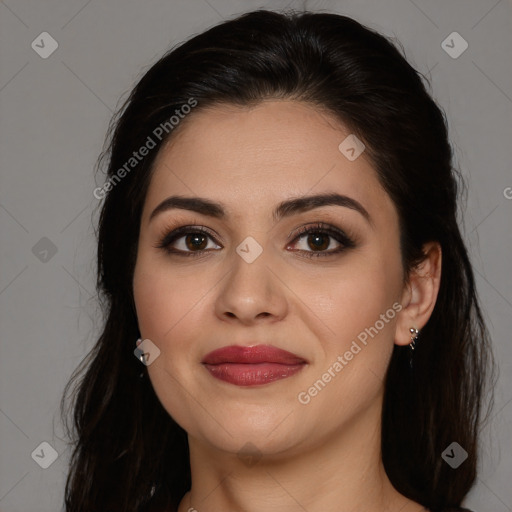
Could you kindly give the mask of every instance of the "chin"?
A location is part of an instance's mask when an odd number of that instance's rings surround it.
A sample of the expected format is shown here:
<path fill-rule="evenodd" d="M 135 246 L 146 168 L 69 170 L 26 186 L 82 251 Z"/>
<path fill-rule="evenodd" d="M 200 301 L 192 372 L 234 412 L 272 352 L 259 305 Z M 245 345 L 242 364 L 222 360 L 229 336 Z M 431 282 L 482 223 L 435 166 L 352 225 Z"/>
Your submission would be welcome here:
<path fill-rule="evenodd" d="M 278 407 L 273 410 L 269 407 L 255 406 L 251 407 L 244 404 L 239 404 L 234 408 L 228 408 L 216 409 L 214 418 L 202 410 L 198 415 L 181 418 L 179 413 L 173 416 L 189 435 L 220 450 L 238 454 L 242 450 L 251 451 L 251 447 L 259 453 L 269 455 L 291 450 L 299 443 L 301 437 L 307 437 L 305 430 L 306 425 L 304 421 L 298 426 L 293 411 Z"/>
<path fill-rule="evenodd" d="M 268 457 L 273 458 L 281 455 L 293 453 L 297 449 L 300 442 L 295 436 L 290 436 L 290 431 L 284 431 L 278 434 L 269 435 L 267 430 L 252 429 L 239 426 L 230 430 L 231 436 L 225 432 L 213 431 L 200 432 L 202 439 L 215 449 L 235 455 L 239 458 L 250 457 Z"/>

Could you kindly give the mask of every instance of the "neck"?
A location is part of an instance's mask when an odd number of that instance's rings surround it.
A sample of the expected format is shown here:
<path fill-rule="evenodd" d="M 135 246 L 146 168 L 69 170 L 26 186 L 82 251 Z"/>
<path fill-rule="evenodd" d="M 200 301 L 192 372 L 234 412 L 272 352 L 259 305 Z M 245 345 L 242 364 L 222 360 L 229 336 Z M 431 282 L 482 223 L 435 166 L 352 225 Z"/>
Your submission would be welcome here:
<path fill-rule="evenodd" d="M 218 449 L 189 436 L 192 484 L 190 492 L 186 494 L 180 504 L 179 512 L 217 512 L 225 510 L 277 512 L 303 510 L 310 512 L 330 511 L 343 512 L 419 512 L 425 509 L 403 496 L 394 489 L 385 472 L 381 459 L 380 404 L 365 410 L 360 418 L 354 418 L 350 424 L 320 440 L 315 445 L 299 446 L 292 453 L 266 454 L 251 460 Z"/>

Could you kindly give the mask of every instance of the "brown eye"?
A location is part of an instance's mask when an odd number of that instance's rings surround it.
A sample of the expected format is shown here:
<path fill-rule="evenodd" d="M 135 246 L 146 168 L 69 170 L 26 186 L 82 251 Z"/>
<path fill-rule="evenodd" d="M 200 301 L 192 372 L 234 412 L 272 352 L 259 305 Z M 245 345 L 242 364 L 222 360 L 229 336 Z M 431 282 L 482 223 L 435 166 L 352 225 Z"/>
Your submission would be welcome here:
<path fill-rule="evenodd" d="M 294 240 L 288 247 L 308 257 L 327 256 L 333 256 L 353 247 L 355 247 L 354 241 L 341 230 L 332 226 L 327 226 L 322 223 L 319 223 L 312 226 L 306 226 L 300 229 Z"/>
<path fill-rule="evenodd" d="M 164 236 L 156 246 L 157 248 L 164 249 L 167 253 L 183 256 L 193 256 L 200 255 L 215 249 L 222 248 L 215 240 L 212 234 L 204 228 L 200 227 L 196 227 L 184 226 L 168 233 Z"/>
<path fill-rule="evenodd" d="M 202 250 L 206 248 L 207 244 L 207 236 L 200 234 L 190 234 L 185 236 L 185 244 L 188 249 L 192 251 L 197 250 Z"/>
<path fill-rule="evenodd" d="M 309 247 L 314 250 L 324 250 L 328 248 L 330 242 L 329 238 L 331 237 L 329 235 L 321 233 L 317 233 L 315 234 L 309 234 L 307 238 L 307 242 Z"/>

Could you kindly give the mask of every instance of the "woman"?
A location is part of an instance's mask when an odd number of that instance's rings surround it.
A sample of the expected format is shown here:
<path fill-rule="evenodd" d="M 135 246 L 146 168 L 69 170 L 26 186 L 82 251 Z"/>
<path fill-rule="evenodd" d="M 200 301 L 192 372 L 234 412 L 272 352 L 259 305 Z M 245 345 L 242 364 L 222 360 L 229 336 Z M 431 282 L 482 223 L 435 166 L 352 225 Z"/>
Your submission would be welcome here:
<path fill-rule="evenodd" d="M 483 403 L 492 364 L 489 341 L 477 298 L 472 271 L 456 219 L 458 177 L 453 167 L 444 114 L 426 91 L 421 78 L 390 41 L 349 18 L 332 14 L 254 12 L 218 25 L 167 53 L 141 78 L 114 124 L 110 145 L 107 182 L 93 193 L 103 200 L 98 239 L 98 286 L 105 300 L 106 323 L 99 340 L 73 380 L 76 445 L 66 487 L 66 511 L 178 511 L 261 510 L 446 512 L 459 509 L 476 478 L 478 433 L 484 416 Z"/>

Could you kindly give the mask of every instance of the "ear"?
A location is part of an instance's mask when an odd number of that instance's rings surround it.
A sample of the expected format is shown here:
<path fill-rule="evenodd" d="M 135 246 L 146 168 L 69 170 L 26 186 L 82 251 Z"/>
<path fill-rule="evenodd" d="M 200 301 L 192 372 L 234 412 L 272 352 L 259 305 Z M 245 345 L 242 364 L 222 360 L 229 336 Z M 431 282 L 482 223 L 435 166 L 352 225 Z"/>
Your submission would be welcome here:
<path fill-rule="evenodd" d="M 441 264 L 442 258 L 441 247 L 438 242 L 429 242 L 423 246 L 423 250 L 425 257 L 416 267 L 411 270 L 408 281 L 404 287 L 401 299 L 402 310 L 398 314 L 397 319 L 395 337 L 395 344 L 404 346 L 410 344 L 411 338 L 410 328 L 415 328 L 421 331 L 422 327 L 426 324 L 432 313 L 437 299 L 440 284 L 441 274 Z"/>

